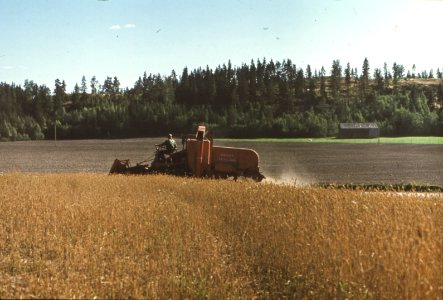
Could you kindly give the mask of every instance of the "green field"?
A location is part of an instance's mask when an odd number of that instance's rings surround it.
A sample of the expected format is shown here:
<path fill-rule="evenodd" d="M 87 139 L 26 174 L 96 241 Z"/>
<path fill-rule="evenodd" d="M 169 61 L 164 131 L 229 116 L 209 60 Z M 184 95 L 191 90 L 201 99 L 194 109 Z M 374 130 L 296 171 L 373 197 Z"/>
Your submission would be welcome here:
<path fill-rule="evenodd" d="M 370 139 L 341 139 L 333 137 L 325 138 L 269 138 L 247 139 L 216 139 L 222 141 L 227 141 L 232 142 L 239 141 L 243 142 L 247 141 L 256 142 L 279 142 L 310 143 L 341 143 L 364 144 L 395 144 L 393 143 L 402 144 L 443 144 L 443 137 L 437 136 L 417 137 L 385 137 Z"/>

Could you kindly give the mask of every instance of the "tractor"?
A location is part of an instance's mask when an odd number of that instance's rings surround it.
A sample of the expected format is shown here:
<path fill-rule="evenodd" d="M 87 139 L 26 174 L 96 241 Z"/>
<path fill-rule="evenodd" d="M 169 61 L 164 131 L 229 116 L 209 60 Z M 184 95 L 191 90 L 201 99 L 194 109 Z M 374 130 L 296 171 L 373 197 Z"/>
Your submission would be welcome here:
<path fill-rule="evenodd" d="M 207 134 L 205 125 L 199 125 L 195 134 L 188 135 L 182 139 L 183 149 L 166 155 L 161 147 L 157 147 L 152 161 L 144 161 L 131 166 L 129 159 L 124 160 L 116 159 L 115 160 L 110 170 L 109 174 L 168 174 L 180 176 L 207 177 L 208 178 L 234 178 L 235 180 L 240 177 L 251 178 L 259 183 L 265 178 L 259 170 L 259 156 L 255 150 L 242 148 L 213 146 L 212 134 Z"/>

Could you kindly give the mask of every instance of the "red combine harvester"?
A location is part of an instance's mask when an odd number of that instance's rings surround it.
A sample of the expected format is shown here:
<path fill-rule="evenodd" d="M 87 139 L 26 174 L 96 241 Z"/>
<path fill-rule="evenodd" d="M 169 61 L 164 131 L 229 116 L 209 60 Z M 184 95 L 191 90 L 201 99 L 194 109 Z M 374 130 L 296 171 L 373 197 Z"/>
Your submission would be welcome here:
<path fill-rule="evenodd" d="M 130 161 L 115 159 L 109 174 L 154 174 L 158 173 L 169 174 L 180 176 L 187 176 L 217 178 L 227 178 L 232 177 L 236 179 L 239 177 L 251 178 L 258 182 L 262 181 L 265 177 L 259 172 L 259 157 L 256 151 L 251 149 L 213 146 L 213 139 L 206 136 L 206 130 L 205 126 L 198 126 L 197 131 L 195 135 L 189 135 L 184 141 L 184 149 L 168 155 L 163 154 L 162 148 L 157 148 L 154 158 L 151 162 L 144 162 L 131 166 Z"/>

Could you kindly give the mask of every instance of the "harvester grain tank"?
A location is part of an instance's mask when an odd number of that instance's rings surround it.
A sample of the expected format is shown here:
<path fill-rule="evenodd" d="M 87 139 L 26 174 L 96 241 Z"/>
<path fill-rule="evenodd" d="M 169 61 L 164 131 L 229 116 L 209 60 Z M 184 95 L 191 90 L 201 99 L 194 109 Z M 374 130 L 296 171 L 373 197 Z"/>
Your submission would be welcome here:
<path fill-rule="evenodd" d="M 138 163 L 132 167 L 129 160 L 122 160 L 116 159 L 110 170 L 110 174 L 151 174 L 160 173 L 184 176 L 224 178 L 232 177 L 236 179 L 239 177 L 251 178 L 259 182 L 265 178 L 261 173 L 259 169 L 259 157 L 256 151 L 244 148 L 226 147 L 214 146 L 212 138 L 206 136 L 206 127 L 200 124 L 195 135 L 188 135 L 184 140 L 184 149 L 165 156 L 162 154 L 161 149 L 157 148 L 152 162 Z"/>

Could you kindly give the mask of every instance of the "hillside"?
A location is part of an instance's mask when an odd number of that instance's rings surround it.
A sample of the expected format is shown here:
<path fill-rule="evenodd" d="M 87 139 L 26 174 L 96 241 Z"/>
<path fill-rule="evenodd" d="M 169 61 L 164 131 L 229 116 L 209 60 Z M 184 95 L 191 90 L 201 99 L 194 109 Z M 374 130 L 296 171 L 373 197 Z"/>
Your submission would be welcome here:
<path fill-rule="evenodd" d="M 54 89 L 29 81 L 22 86 L 4 83 L 0 84 L 0 118 L 0 140 L 53 139 L 57 128 L 57 138 L 62 139 L 156 136 L 172 132 L 180 134 L 192 131 L 197 123 L 204 122 L 220 136 L 229 137 L 315 137 L 336 136 L 339 122 L 378 122 L 383 136 L 428 135 L 443 135 L 443 83 L 442 74 L 438 68 L 436 79 L 431 71 L 404 75 L 404 70 L 394 63 L 392 71 L 376 69 L 371 77 L 367 60 L 361 73 L 349 66 L 343 71 L 339 61 L 334 61 L 329 75 L 323 67 L 320 71 L 299 68 L 288 59 L 281 62 L 261 60 L 233 68 L 230 62 L 214 69 L 197 69 L 190 71 L 185 67 L 180 77 L 173 71 L 168 77 L 144 73 L 131 88 L 122 89 L 117 77 L 108 77 L 101 85 L 94 76 L 89 83 L 84 76 L 71 93 L 67 92 L 65 81 L 56 79 Z"/>

